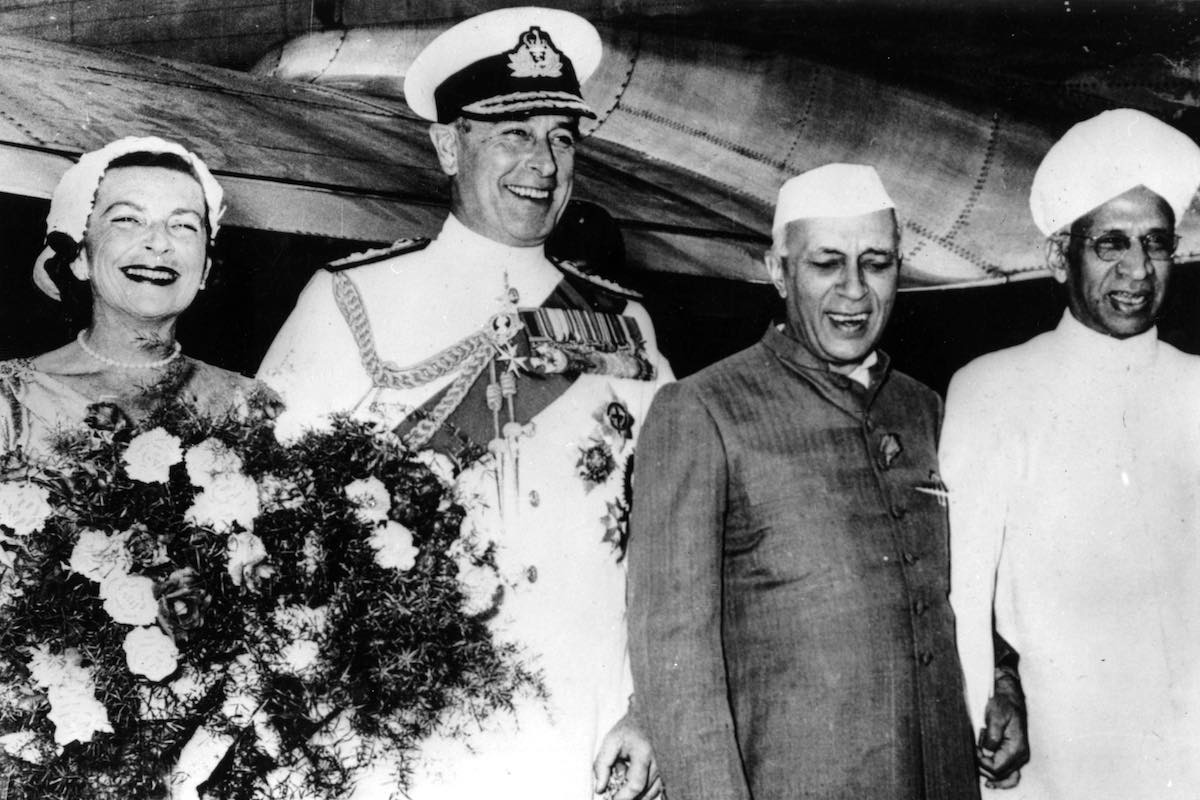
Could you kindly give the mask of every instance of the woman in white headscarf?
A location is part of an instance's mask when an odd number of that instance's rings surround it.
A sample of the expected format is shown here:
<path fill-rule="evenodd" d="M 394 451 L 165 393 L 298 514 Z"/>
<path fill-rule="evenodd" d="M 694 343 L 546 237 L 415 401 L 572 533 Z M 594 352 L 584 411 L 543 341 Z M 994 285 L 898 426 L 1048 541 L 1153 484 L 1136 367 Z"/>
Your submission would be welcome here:
<path fill-rule="evenodd" d="M 223 192 L 203 162 L 180 145 L 153 137 L 127 137 L 85 155 L 64 174 L 53 195 L 47 223 L 46 247 L 36 264 L 34 280 L 41 289 L 61 301 L 65 315 L 81 329 L 71 343 L 33 358 L 0 362 L 0 451 L 17 449 L 45 454 L 56 433 L 81 425 L 89 413 L 123 414 L 136 422 L 160 404 L 182 402 L 209 416 L 243 410 L 260 385 L 248 378 L 185 356 L 175 336 L 178 316 L 189 307 L 210 276 L 212 246 L 223 210 Z"/>

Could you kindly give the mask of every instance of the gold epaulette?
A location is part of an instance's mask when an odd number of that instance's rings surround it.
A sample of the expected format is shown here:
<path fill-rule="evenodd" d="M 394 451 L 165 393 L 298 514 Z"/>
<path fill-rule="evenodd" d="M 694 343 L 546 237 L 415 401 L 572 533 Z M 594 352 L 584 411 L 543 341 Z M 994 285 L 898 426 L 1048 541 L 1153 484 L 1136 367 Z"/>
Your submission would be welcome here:
<path fill-rule="evenodd" d="M 396 256 L 418 251 L 428 246 L 430 238 L 417 238 L 406 238 L 397 240 L 387 247 L 371 249 L 360 253 L 353 254 L 331 262 L 325 266 L 326 271 L 337 272 L 382 261 Z"/>
<path fill-rule="evenodd" d="M 627 299 L 639 300 L 643 299 L 643 293 L 624 286 L 612 280 L 586 271 L 576 262 L 565 259 L 552 259 L 553 263 L 564 273 L 587 282 L 599 288 Z"/>

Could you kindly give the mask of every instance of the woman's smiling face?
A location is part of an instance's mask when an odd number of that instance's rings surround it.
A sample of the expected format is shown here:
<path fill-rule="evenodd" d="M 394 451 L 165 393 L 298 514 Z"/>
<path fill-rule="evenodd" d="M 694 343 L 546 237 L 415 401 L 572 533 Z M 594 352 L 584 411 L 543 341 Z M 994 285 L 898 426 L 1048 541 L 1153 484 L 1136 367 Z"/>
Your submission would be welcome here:
<path fill-rule="evenodd" d="M 91 280 L 94 312 L 105 311 L 144 320 L 158 320 L 176 317 L 191 304 L 203 284 L 209 268 L 207 253 L 206 204 L 200 183 L 189 174 L 165 167 L 130 166 L 110 169 L 101 180 L 85 232 L 83 253 L 71 267 L 78 278 Z"/>

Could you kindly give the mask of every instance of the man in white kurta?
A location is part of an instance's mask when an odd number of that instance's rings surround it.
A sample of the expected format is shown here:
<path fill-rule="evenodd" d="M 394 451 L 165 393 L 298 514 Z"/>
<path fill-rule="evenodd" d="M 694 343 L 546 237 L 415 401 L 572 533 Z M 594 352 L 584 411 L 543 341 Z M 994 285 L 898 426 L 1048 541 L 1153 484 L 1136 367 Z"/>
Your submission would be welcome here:
<path fill-rule="evenodd" d="M 1200 360 L 1158 340 L 1154 321 L 1163 301 L 1176 242 L 1174 228 L 1200 183 L 1200 150 L 1187 137 L 1142 113 L 1120 109 L 1076 125 L 1049 153 L 1035 177 L 1031 201 L 1035 221 L 1047 236 L 1051 271 L 1066 288 L 1068 308 L 1057 328 L 1022 345 L 982 357 L 955 374 L 949 390 L 940 456 L 951 509 L 951 590 L 971 716 L 978 730 L 992 685 L 992 625 L 1020 653 L 1031 757 L 1015 789 L 996 793 L 1007 797 L 1093 800 L 1200 796 L 1200 432 Z"/>
<path fill-rule="evenodd" d="M 433 242 L 366 256 L 314 276 L 263 362 L 259 376 L 282 394 L 288 407 L 278 426 L 286 434 L 320 423 L 329 412 L 348 411 L 422 439 L 413 422 L 438 430 L 427 446 L 459 459 L 458 489 L 468 507 L 467 527 L 483 544 L 494 542 L 505 591 L 491 626 L 497 637 L 517 644 L 525 664 L 541 673 L 547 698 L 522 698 L 513 714 L 499 714 L 480 727 L 468 721 L 466 739 L 446 735 L 427 742 L 409 794 L 415 799 L 480 797 L 585 800 L 594 796 L 615 756 L 630 759 L 630 781 L 616 797 L 654 797 L 660 788 L 646 742 L 626 718 L 633 694 L 626 649 L 624 534 L 628 503 L 626 474 L 646 410 L 657 387 L 672 375 L 657 349 L 649 316 L 621 288 L 549 261 L 542 246 L 570 194 L 578 116 L 590 114 L 577 86 L 599 59 L 599 38 L 588 23 L 568 13 L 521 8 L 482 15 L 442 34 L 410 68 L 405 93 L 416 112 L 434 121 L 430 136 L 452 184 L 451 214 Z M 362 779 L 357 797 L 386 796 L 390 778 L 383 769 Z M 500 400 L 493 409 L 468 390 L 491 381 Z M 504 353 L 512 331 L 520 327 L 528 349 Z M 473 445 L 489 449 L 480 461 L 464 456 Z M 593 779 L 593 758 L 599 761 L 600 781 Z"/>

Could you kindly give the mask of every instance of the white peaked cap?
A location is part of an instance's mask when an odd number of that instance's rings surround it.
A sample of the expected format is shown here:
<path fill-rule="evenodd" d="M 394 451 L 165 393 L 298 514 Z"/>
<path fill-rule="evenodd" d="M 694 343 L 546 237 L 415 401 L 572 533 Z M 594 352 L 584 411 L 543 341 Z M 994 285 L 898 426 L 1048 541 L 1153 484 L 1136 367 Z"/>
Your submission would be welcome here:
<path fill-rule="evenodd" d="M 225 209 L 223 190 L 202 160 L 179 144 L 156 137 L 134 137 L 130 136 L 114 141 L 97 150 L 82 155 L 77 163 L 68 168 L 61 177 L 53 193 L 46 223 L 47 237 L 55 232 L 66 234 L 77 244 L 81 244 L 100 183 L 110 164 L 119 157 L 135 153 L 172 154 L 179 156 L 189 165 L 201 186 L 206 206 L 211 238 L 215 238 Z M 58 300 L 58 290 L 45 272 L 45 263 L 54 253 L 48 246 L 40 253 L 34 268 L 34 283 L 45 293 Z"/>
<path fill-rule="evenodd" d="M 1162 197 L 1170 206 L 1178 223 L 1189 206 L 1200 181 L 1200 149 L 1190 137 L 1150 115 L 1134 109 L 1109 110 L 1073 126 L 1049 150 L 1035 173 L 1030 193 L 1030 207 L 1034 222 L 1044 235 L 1050 236 L 1104 203 L 1138 186 L 1143 186 Z"/>
<path fill-rule="evenodd" d="M 439 35 L 420 52 L 406 71 L 404 86 L 405 100 L 416 114 L 431 121 L 450 121 L 463 106 L 481 118 L 526 112 L 595 115 L 580 96 L 579 86 L 594 73 L 602 58 L 602 41 L 596 28 L 583 17 L 565 10 L 528 6 L 492 10 L 462 21 Z M 551 39 L 550 62 L 529 64 L 524 72 L 511 59 L 520 53 L 521 41 L 532 28 Z M 458 77 L 460 85 L 441 104 L 450 103 L 451 109 L 439 108 L 439 88 Z M 568 70 L 560 70 L 559 57 L 565 57 Z M 553 63 L 554 69 L 539 71 L 538 66 L 549 67 Z"/>
<path fill-rule="evenodd" d="M 874 168 L 866 165 L 832 163 L 810 170 L 786 181 L 779 190 L 772 230 L 776 235 L 791 221 L 802 219 L 858 216 L 895 207 Z"/>

